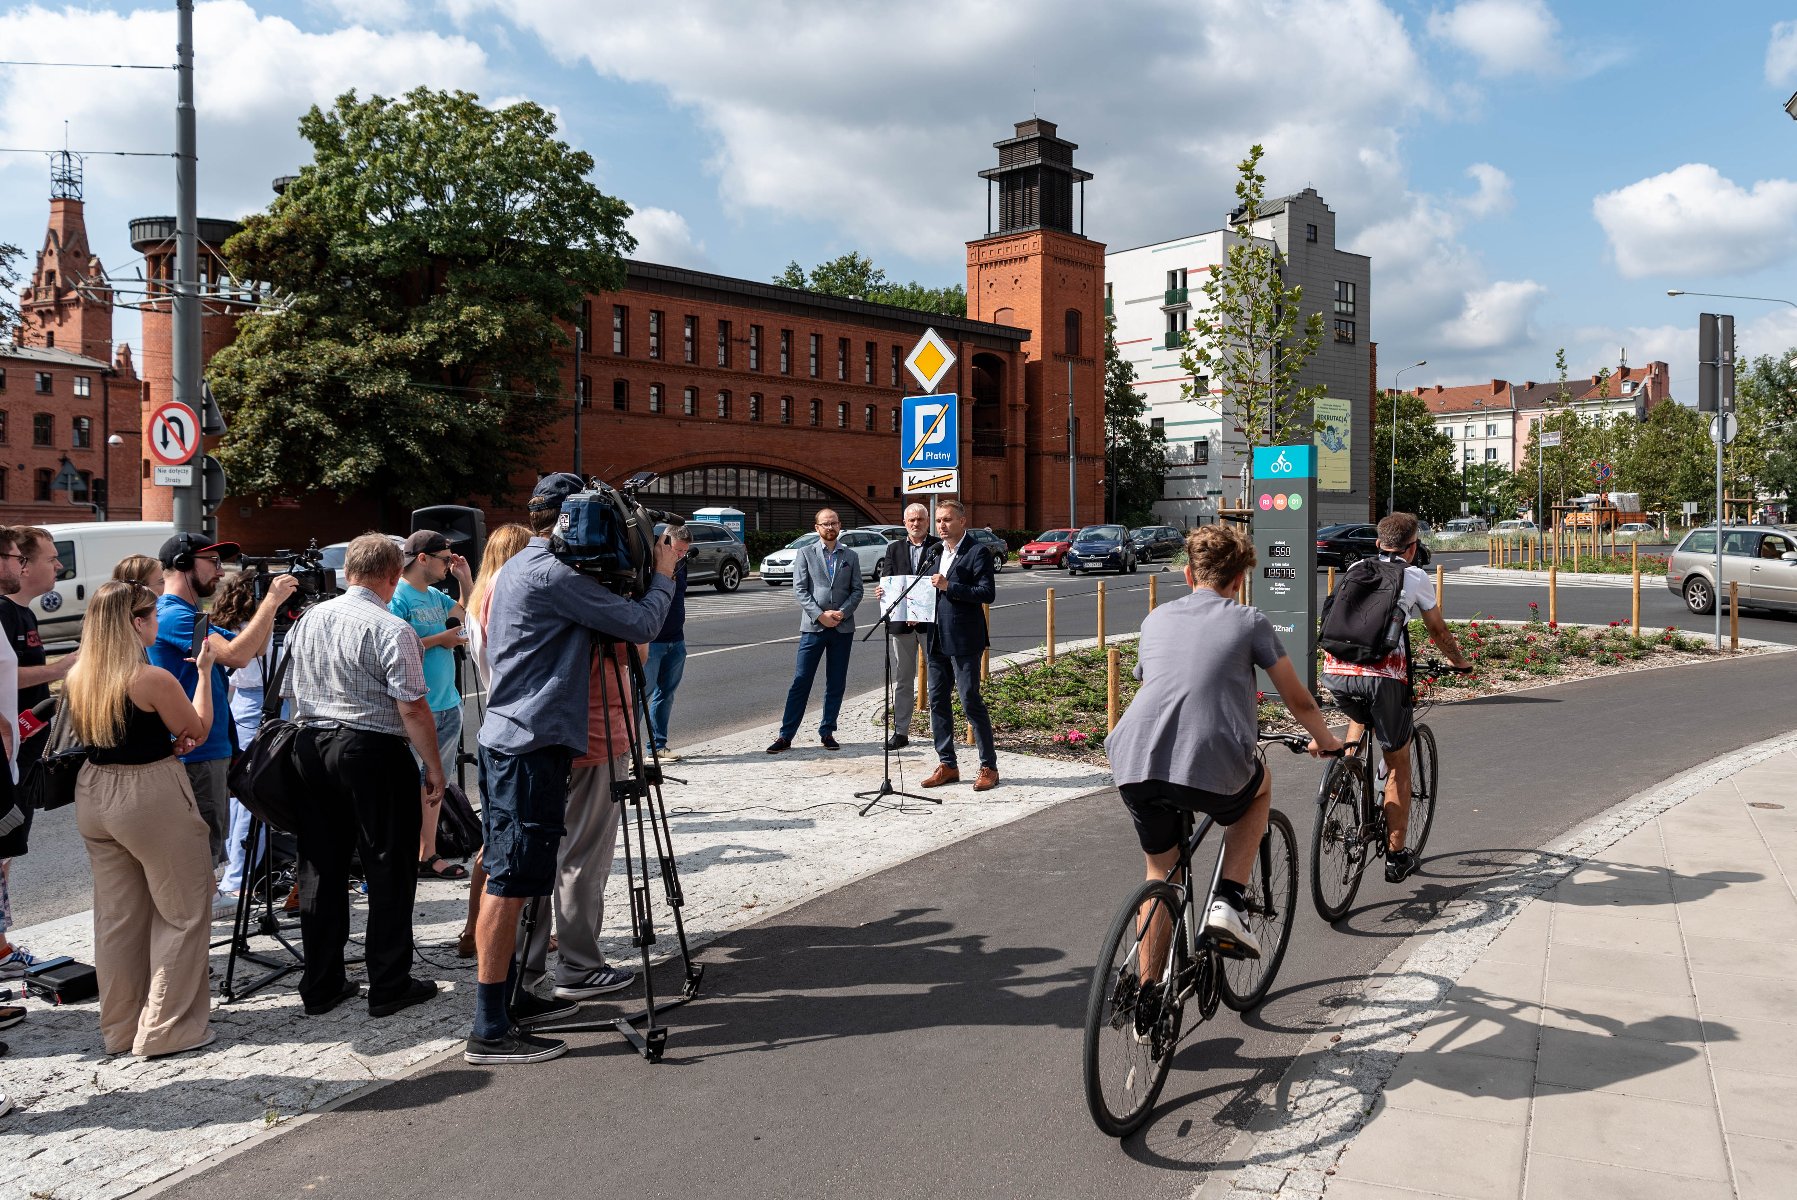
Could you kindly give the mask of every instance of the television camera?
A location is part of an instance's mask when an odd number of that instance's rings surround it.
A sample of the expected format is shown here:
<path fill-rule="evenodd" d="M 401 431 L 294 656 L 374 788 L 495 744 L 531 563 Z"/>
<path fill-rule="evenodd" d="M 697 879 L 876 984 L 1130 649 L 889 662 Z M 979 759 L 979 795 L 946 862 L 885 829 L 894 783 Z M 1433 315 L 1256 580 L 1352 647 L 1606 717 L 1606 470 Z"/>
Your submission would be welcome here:
<path fill-rule="evenodd" d="M 559 521 L 550 540 L 550 552 L 562 561 L 591 576 L 615 592 L 632 599 L 641 599 L 648 592 L 652 580 L 654 528 L 656 523 L 683 524 L 685 519 L 678 514 L 646 507 L 638 498 L 638 491 L 658 477 L 655 471 L 638 471 L 615 488 L 594 477 L 586 490 L 572 495 L 563 502 Z"/>

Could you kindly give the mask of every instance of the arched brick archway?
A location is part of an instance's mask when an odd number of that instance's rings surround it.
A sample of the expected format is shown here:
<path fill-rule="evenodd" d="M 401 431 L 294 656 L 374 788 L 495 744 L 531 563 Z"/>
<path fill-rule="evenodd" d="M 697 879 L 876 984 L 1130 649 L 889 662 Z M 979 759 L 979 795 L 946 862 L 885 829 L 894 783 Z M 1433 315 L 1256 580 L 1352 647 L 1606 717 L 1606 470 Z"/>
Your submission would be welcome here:
<path fill-rule="evenodd" d="M 735 507 L 745 512 L 747 528 L 769 530 L 808 529 L 818 508 L 836 508 L 846 527 L 872 523 L 880 518 L 865 499 L 855 497 L 852 486 L 807 466 L 752 453 L 724 457 L 714 453 L 681 455 L 645 465 L 660 476 L 643 491 L 650 505 L 682 513 L 709 506 Z"/>

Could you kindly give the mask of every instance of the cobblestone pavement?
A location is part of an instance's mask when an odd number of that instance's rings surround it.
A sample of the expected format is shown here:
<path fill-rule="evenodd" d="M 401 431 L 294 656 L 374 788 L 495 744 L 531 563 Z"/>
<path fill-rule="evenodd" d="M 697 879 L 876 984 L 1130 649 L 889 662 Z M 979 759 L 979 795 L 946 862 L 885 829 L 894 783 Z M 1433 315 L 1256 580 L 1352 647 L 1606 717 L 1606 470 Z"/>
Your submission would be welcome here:
<path fill-rule="evenodd" d="M 471 1016 L 472 961 L 456 959 L 453 946 L 466 912 L 467 884 L 421 881 L 415 915 L 420 960 L 414 973 L 445 985 L 440 998 L 378 1022 L 353 1002 L 322 1018 L 304 1017 L 290 978 L 244 1001 L 214 1005 L 215 1045 L 162 1062 L 102 1054 L 93 1003 L 57 1008 L 29 1000 L 29 1019 L 5 1033 L 11 1054 L 0 1062 L 0 1086 L 18 1107 L 0 1121 L 0 1200 L 95 1200 L 123 1196 L 378 1082 L 395 1079 L 462 1045 Z M 667 771 L 688 781 L 666 786 L 665 799 L 686 898 L 685 925 L 696 944 L 923 853 L 1108 785 L 1108 774 L 1089 765 L 1000 754 L 1001 788 L 975 797 L 968 783 L 941 789 L 943 806 L 908 801 L 861 818 L 851 793 L 879 786 L 878 694 L 844 705 L 838 754 L 822 751 L 809 724 L 794 751 L 776 758 L 763 753 L 772 731 L 737 735 L 690 747 Z M 91 960 L 91 917 L 84 913 L 12 934 L 35 951 Z M 616 960 L 631 963 L 620 873 L 613 880 L 607 904 Z M 934 764 L 934 753 L 915 744 L 894 757 L 895 783 L 915 785 Z M 672 943 L 658 885 L 653 889 L 664 950 Z M 226 952 L 218 948 L 211 962 L 222 980 Z"/>

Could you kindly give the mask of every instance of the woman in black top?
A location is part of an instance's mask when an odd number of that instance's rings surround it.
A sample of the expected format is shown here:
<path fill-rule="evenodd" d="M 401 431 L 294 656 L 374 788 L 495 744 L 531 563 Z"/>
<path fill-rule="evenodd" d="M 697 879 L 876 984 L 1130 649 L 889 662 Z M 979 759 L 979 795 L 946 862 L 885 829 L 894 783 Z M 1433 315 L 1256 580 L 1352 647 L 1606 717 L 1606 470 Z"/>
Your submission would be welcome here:
<path fill-rule="evenodd" d="M 171 673 L 148 662 L 145 652 L 159 629 L 155 593 L 139 581 L 109 581 L 97 591 L 85 617 L 82 658 L 67 679 L 66 697 L 74 730 L 89 751 L 76 788 L 77 823 L 89 853 L 94 883 L 95 958 L 100 994 L 100 1025 L 106 1052 L 154 1057 L 198 1049 L 215 1040 L 209 1021 L 208 949 L 213 881 L 208 832 L 176 750 L 203 739 L 212 725 L 210 674 L 213 652 L 208 641 L 195 661 L 199 683 L 191 700 Z"/>

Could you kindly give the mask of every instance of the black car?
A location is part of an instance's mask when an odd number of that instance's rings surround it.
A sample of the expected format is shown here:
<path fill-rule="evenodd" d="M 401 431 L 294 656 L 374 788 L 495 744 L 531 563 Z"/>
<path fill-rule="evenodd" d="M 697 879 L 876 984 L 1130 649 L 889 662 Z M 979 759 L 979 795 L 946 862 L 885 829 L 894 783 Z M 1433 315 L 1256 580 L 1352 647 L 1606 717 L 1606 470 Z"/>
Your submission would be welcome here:
<path fill-rule="evenodd" d="M 1319 527 L 1316 536 L 1316 561 L 1318 567 L 1336 567 L 1345 569 L 1361 559 L 1375 556 L 1377 552 L 1376 525 L 1369 523 L 1342 523 Z"/>
<path fill-rule="evenodd" d="M 1004 540 L 987 528 L 971 528 L 966 532 L 976 540 L 987 546 L 992 552 L 995 572 L 1002 571 L 1009 558 L 1009 549 Z"/>
<path fill-rule="evenodd" d="M 1184 547 L 1184 536 L 1174 527 L 1162 525 L 1142 527 L 1131 531 L 1131 542 L 1141 561 L 1172 560 Z"/>
<path fill-rule="evenodd" d="M 1131 543 L 1128 529 L 1121 525 L 1095 525 L 1082 528 L 1075 536 L 1063 562 L 1070 575 L 1077 575 L 1083 570 L 1111 570 L 1121 573 L 1132 573 L 1137 569 L 1138 553 Z"/>

